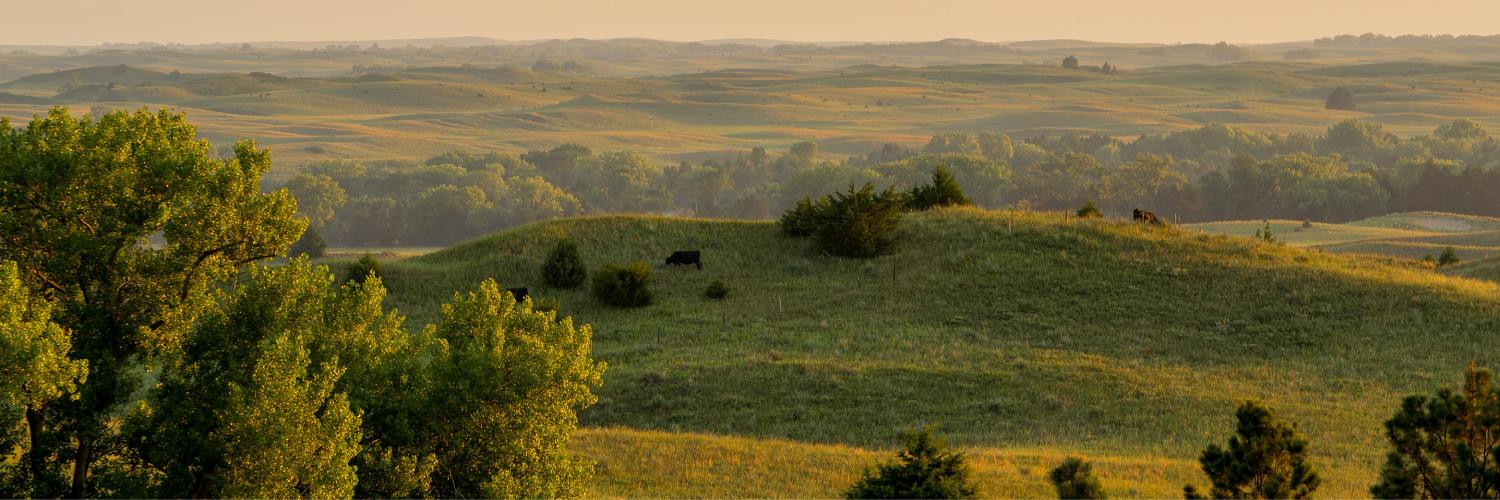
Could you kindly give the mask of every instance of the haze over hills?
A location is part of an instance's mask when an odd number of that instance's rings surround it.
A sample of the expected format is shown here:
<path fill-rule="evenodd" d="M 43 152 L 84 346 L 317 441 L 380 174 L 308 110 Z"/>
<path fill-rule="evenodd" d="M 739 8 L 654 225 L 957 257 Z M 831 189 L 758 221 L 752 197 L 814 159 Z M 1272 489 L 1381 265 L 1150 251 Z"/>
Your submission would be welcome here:
<path fill-rule="evenodd" d="M 932 42 L 857 44 L 685 43 L 640 39 L 558 40 L 498 45 L 479 39 L 426 40 L 423 45 L 331 44 L 309 50 L 237 45 L 112 47 L 54 55 L 9 52 L 0 58 L 0 114 L 20 123 L 51 105 L 72 105 L 76 110 L 169 106 L 190 112 L 206 136 L 217 142 L 253 135 L 275 151 L 278 171 L 316 159 L 415 159 L 454 149 L 520 151 L 574 142 L 601 149 L 631 149 L 663 160 L 700 158 L 762 145 L 776 150 L 799 140 L 815 140 L 833 154 L 861 154 L 885 143 L 918 145 L 936 131 L 998 131 L 1021 138 L 1069 133 L 1133 136 L 1223 122 L 1268 132 L 1314 132 L 1348 118 L 1376 121 L 1401 134 L 1425 133 L 1444 121 L 1466 116 L 1496 127 L 1500 85 L 1484 85 L 1500 72 L 1500 41 L 1487 37 L 1366 37 L 1331 38 L 1274 46 L 1123 44 L 1054 40 L 1002 44 L 953 39 Z M 1361 105 L 1358 112 L 1324 111 L 1321 100 L 1337 85 L 1357 89 Z M 1064 71 L 1059 62 L 1071 54 L 1085 67 Z M 1107 63 L 1117 69 L 1112 75 L 1087 70 Z"/>

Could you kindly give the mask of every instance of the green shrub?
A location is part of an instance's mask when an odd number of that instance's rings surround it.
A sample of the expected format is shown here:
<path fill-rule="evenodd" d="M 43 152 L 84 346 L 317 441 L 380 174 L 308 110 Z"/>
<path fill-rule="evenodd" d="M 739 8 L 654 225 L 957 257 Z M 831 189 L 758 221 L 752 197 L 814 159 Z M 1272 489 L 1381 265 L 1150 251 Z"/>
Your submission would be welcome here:
<path fill-rule="evenodd" d="M 933 172 L 932 184 L 917 186 L 911 189 L 905 201 L 906 209 L 914 211 L 920 211 L 938 207 L 962 205 L 968 205 L 972 203 L 959 186 L 956 181 L 943 165 L 938 165 Z"/>
<path fill-rule="evenodd" d="M 587 270 L 581 259 L 577 244 L 570 239 L 560 239 L 549 253 L 542 267 L 543 279 L 550 285 L 567 289 L 577 288 L 583 285 L 587 279 Z"/>
<path fill-rule="evenodd" d="M 1439 255 L 1436 262 L 1438 267 L 1443 267 L 1453 265 L 1459 263 L 1460 259 L 1456 253 L 1455 249 L 1448 245 Z"/>
<path fill-rule="evenodd" d="M 727 297 L 730 292 L 730 288 L 721 280 L 716 280 L 708 286 L 705 292 L 705 296 L 711 299 L 717 300 L 721 300 Z"/>
<path fill-rule="evenodd" d="M 1100 482 L 1093 474 L 1091 464 L 1080 458 L 1074 458 L 1070 457 L 1049 473 L 1049 479 L 1056 489 L 1060 499 L 1101 499 L 1105 498 Z"/>
<path fill-rule="evenodd" d="M 381 264 L 370 253 L 366 253 L 357 260 L 346 267 L 345 281 L 353 281 L 357 283 L 363 283 L 368 277 L 373 276 L 377 278 L 382 278 Z"/>
<path fill-rule="evenodd" d="M 821 222 L 820 218 L 826 211 L 826 200 L 814 201 L 808 197 L 804 197 L 793 209 L 788 211 L 781 217 L 780 222 L 783 233 L 792 237 L 803 237 L 812 236 L 817 230 Z"/>
<path fill-rule="evenodd" d="M 1269 221 L 1265 221 L 1263 228 L 1256 230 L 1255 237 L 1267 243 L 1276 243 L 1277 240 L 1272 231 Z"/>
<path fill-rule="evenodd" d="M 311 258 L 318 258 L 323 257 L 326 253 L 326 243 L 316 226 L 309 225 L 302 235 L 290 248 L 288 254 L 289 257 L 295 257 L 305 255 Z"/>
<path fill-rule="evenodd" d="M 626 265 L 607 265 L 595 272 L 592 281 L 592 290 L 597 299 L 607 305 L 618 307 L 642 307 L 652 303 L 653 298 L 648 286 L 650 270 L 646 263 L 637 261 Z"/>
<path fill-rule="evenodd" d="M 1076 215 L 1081 218 L 1097 218 L 1102 217 L 1102 214 L 1093 201 L 1089 200 L 1080 208 L 1076 211 Z"/>
<path fill-rule="evenodd" d="M 866 258 L 886 254 L 894 244 L 894 232 L 898 225 L 901 213 L 907 205 L 907 195 L 889 188 L 877 194 L 872 183 L 867 183 L 860 189 L 851 184 L 847 192 L 838 192 L 817 201 L 805 198 L 783 216 L 781 222 L 784 233 L 790 236 L 813 236 L 823 251 L 836 256 Z"/>
<path fill-rule="evenodd" d="M 948 452 L 943 441 L 933 436 L 929 429 L 907 435 L 907 448 L 899 453 L 895 462 L 880 464 L 873 472 L 867 469 L 862 478 L 845 492 L 845 497 L 852 499 L 915 499 L 974 498 L 977 491 L 970 479 L 970 471 L 961 452 Z"/>

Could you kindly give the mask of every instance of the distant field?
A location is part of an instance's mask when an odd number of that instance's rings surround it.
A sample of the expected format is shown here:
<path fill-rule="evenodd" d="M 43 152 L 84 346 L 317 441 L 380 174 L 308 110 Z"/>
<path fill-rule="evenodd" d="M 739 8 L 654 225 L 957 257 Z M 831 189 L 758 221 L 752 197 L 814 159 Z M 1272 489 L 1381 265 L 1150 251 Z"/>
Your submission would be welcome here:
<path fill-rule="evenodd" d="M 299 164 L 320 159 L 419 159 L 453 149 L 520 152 L 574 141 L 598 149 L 631 149 L 661 160 L 709 157 L 759 146 L 780 149 L 794 142 L 813 139 L 830 154 L 863 154 L 887 143 L 918 145 L 940 131 L 1000 131 L 1021 138 L 1070 132 L 1128 137 L 1223 122 L 1258 131 L 1315 132 L 1349 118 L 1380 122 L 1387 130 L 1406 135 L 1430 133 L 1438 124 L 1463 116 L 1500 130 L 1500 83 L 1500 67 L 1491 64 L 1399 62 L 1355 65 L 1345 58 L 1316 62 L 1249 61 L 1230 64 L 1129 67 L 1114 75 L 1035 64 L 944 64 L 939 60 L 883 65 L 807 68 L 793 64 L 781 69 L 720 69 L 650 76 L 596 76 L 512 68 L 434 66 L 376 75 L 296 77 L 262 73 L 168 73 L 166 67 L 102 66 L 31 75 L 0 84 L 0 114 L 21 122 L 55 104 L 65 104 L 84 114 L 95 108 L 173 107 L 189 112 L 202 135 L 221 145 L 238 138 L 254 138 L 273 149 L 278 176 Z M 1325 110 L 1322 100 L 1337 85 L 1357 89 L 1359 112 Z"/>
<path fill-rule="evenodd" d="M 1500 218 L 1433 212 L 1413 212 L 1380 216 L 1343 224 L 1312 223 L 1307 228 L 1302 221 L 1269 220 L 1271 231 L 1278 242 L 1293 246 L 1314 248 L 1330 252 L 1382 255 L 1410 259 L 1420 259 L 1427 256 L 1436 257 L 1445 249 L 1451 247 L 1462 260 L 1469 261 L 1500 255 Z M 1242 236 L 1253 236 L 1266 225 L 1267 221 L 1225 221 L 1185 225 L 1185 227 L 1209 233 Z M 1442 269 L 1444 272 L 1468 276 L 1468 272 L 1478 268 L 1456 267 Z"/>
<path fill-rule="evenodd" d="M 1364 497 L 1385 453 L 1381 427 L 1405 395 L 1455 383 L 1468 361 L 1494 366 L 1500 284 L 1438 275 L 1412 261 L 1321 253 L 1198 231 L 1032 213 L 958 209 L 911 215 L 902 225 L 903 245 L 897 254 L 870 260 L 828 259 L 800 240 L 787 239 L 769 222 L 618 216 L 540 222 L 385 266 L 391 304 L 418 326 L 436 319 L 441 302 L 489 277 L 561 303 L 562 313 L 595 326 L 594 354 L 609 365 L 598 404 L 584 412 L 575 450 L 602 463 L 593 492 L 608 496 L 829 496 L 895 447 L 901 430 L 932 423 L 973 454 L 988 495 L 1036 497 L 1048 494 L 1040 474 L 1070 453 L 1096 458 L 1111 496 L 1173 497 L 1186 481 L 1204 485 L 1192 463 L 1205 445 L 1227 439 L 1235 406 L 1249 397 L 1264 400 L 1308 433 L 1327 497 Z M 642 259 L 652 265 L 656 304 L 636 311 L 601 307 L 583 290 L 558 290 L 541 283 L 538 267 L 556 239 L 565 235 L 577 240 L 588 266 Z M 673 249 L 702 249 L 705 270 L 662 267 L 661 259 Z M 724 303 L 702 298 L 704 287 L 720 278 L 733 289 Z"/>

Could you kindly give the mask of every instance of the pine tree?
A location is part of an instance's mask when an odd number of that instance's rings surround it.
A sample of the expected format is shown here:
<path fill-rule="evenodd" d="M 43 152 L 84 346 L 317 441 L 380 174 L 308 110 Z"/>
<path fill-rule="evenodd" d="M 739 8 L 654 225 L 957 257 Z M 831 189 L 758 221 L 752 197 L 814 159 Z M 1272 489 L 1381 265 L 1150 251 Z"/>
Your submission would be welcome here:
<path fill-rule="evenodd" d="M 1491 372 L 1471 365 L 1466 370 L 1464 387 L 1459 392 L 1445 387 L 1434 396 L 1414 395 L 1406 397 L 1400 409 L 1385 425 L 1391 448 L 1377 484 L 1371 487 L 1370 494 L 1377 498 L 1500 498 L 1500 396 L 1495 389 Z"/>
<path fill-rule="evenodd" d="M 913 187 L 909 192 L 906 203 L 908 210 L 919 211 L 939 207 L 973 204 L 971 200 L 967 197 L 954 178 L 943 165 L 938 165 L 933 171 L 931 184 Z"/>
<path fill-rule="evenodd" d="M 976 490 L 970 479 L 970 470 L 962 453 L 947 451 L 945 443 L 939 438 L 934 437 L 930 428 L 906 435 L 907 447 L 899 453 L 895 462 L 880 464 L 874 471 L 866 470 L 862 478 L 845 492 L 845 497 L 852 499 L 933 499 L 974 498 Z"/>
<path fill-rule="evenodd" d="M 1068 458 L 1060 465 L 1049 473 L 1049 479 L 1056 489 L 1060 499 L 1102 499 L 1106 498 L 1099 481 L 1093 474 L 1091 464 L 1080 458 Z"/>
<path fill-rule="evenodd" d="M 1229 439 L 1227 448 L 1212 444 L 1204 450 L 1199 459 L 1201 467 L 1212 483 L 1211 494 L 1213 498 L 1234 499 L 1261 498 L 1307 498 L 1317 489 L 1321 480 L 1308 461 L 1308 441 L 1292 425 L 1278 420 L 1270 409 L 1255 400 L 1243 404 L 1235 413 L 1238 423 L 1235 435 Z M 1186 486 L 1184 493 L 1188 498 L 1198 498 L 1198 492 L 1193 486 Z"/>

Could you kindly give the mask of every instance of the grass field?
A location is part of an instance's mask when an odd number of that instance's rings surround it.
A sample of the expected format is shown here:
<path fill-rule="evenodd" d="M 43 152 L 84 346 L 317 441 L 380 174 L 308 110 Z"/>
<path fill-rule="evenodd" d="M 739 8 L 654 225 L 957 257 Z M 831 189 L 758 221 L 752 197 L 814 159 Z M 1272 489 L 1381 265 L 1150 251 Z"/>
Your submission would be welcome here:
<path fill-rule="evenodd" d="M 574 441 L 579 452 L 603 463 L 594 490 L 601 495 L 680 494 L 709 491 L 728 496 L 827 496 L 896 444 L 901 430 L 932 424 L 980 457 L 986 491 L 1001 496 L 1036 496 L 1046 492 L 1038 474 L 1067 453 L 1099 458 L 1109 493 L 1122 496 L 1169 496 L 1191 479 L 1193 461 L 1205 444 L 1227 438 L 1235 405 L 1250 397 L 1266 401 L 1307 432 L 1329 497 L 1363 496 L 1384 453 L 1381 425 L 1407 394 L 1455 383 L 1468 360 L 1494 365 L 1500 285 L 1436 274 L 1410 261 L 1322 253 L 1185 229 L 1159 228 L 1046 214 L 955 209 L 909 216 L 901 228 L 904 245 L 892 256 L 863 261 L 826 258 L 804 241 L 783 238 L 773 223 L 628 216 L 570 219 L 534 224 L 386 266 L 392 304 L 419 325 L 435 319 L 440 302 L 490 276 L 561 303 L 563 313 L 595 325 L 595 354 L 610 365 L 598 404 L 580 415 L 587 429 Z M 605 309 L 583 292 L 543 286 L 537 267 L 554 241 L 564 235 L 576 239 L 589 266 L 640 259 L 654 264 L 656 305 L 636 310 Z M 702 249 L 705 270 L 664 268 L 659 260 L 674 249 Z M 734 289 L 726 302 L 708 301 L 701 293 L 716 278 Z M 716 487 L 702 486 L 716 469 L 730 474 Z"/>

